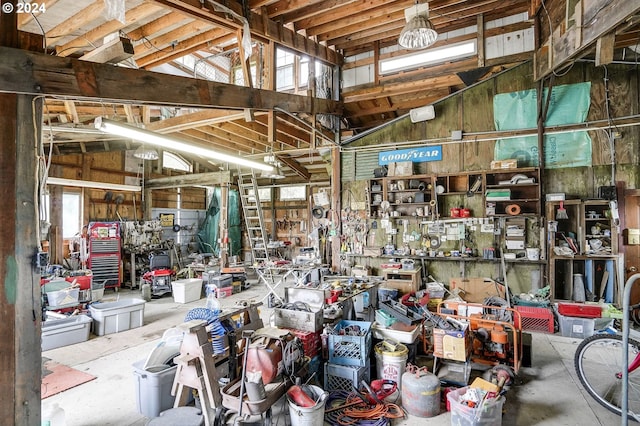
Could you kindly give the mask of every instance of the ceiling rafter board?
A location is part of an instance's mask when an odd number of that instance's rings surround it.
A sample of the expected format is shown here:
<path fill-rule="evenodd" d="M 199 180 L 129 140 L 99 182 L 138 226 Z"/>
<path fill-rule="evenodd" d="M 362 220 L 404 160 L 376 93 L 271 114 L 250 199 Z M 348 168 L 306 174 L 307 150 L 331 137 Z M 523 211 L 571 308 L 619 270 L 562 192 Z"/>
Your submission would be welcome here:
<path fill-rule="evenodd" d="M 398 112 L 429 105 L 450 94 L 450 90 L 444 88 L 431 92 L 428 96 L 424 96 L 413 98 L 399 98 L 389 97 L 381 98 L 386 101 L 385 105 L 381 105 L 373 107 L 360 106 L 360 102 L 353 104 L 349 104 L 349 106 L 353 106 L 353 111 L 348 112 L 348 115 L 351 119 L 358 118 L 389 112 Z"/>
<path fill-rule="evenodd" d="M 249 22 L 252 34 L 273 41 L 280 43 L 292 49 L 315 57 L 329 63 L 336 65 L 341 62 L 340 56 L 336 52 L 331 50 L 326 47 L 308 39 L 277 23 L 267 19 L 251 11 L 250 16 L 246 17 Z M 203 19 L 210 22 L 214 22 L 222 27 L 235 31 L 242 28 L 242 24 L 228 19 L 225 14 L 203 9 L 199 0 L 153 0 L 169 7 L 185 12 L 199 19 Z M 226 5 L 240 15 L 243 15 L 240 4 L 236 3 L 230 3 Z M 308 44 L 311 48 L 307 49 Z"/>
<path fill-rule="evenodd" d="M 401 16 L 404 21 L 404 10 L 416 3 L 412 0 L 408 0 L 399 2 L 390 2 L 383 0 L 369 2 L 376 7 L 364 9 L 351 9 L 350 13 L 339 16 L 333 16 L 333 19 L 321 23 L 316 20 L 310 20 L 304 26 L 309 36 L 313 36 L 323 34 L 332 34 L 335 36 L 342 36 L 351 32 L 353 28 L 362 28 L 364 23 L 372 26 L 376 26 L 383 22 L 387 22 L 390 20 L 397 20 L 396 15 Z M 325 14 L 328 17 L 333 15 Z"/>
<path fill-rule="evenodd" d="M 199 129 L 204 132 L 213 136 L 227 140 L 245 146 L 250 146 L 255 150 L 263 149 L 262 147 L 268 148 L 270 145 L 265 136 L 255 133 L 249 134 L 245 132 L 238 131 L 239 127 L 232 126 L 231 123 L 226 123 L 224 124 L 218 124 L 214 126 L 207 126 Z"/>
<path fill-rule="evenodd" d="M 332 10 L 341 5 L 354 3 L 359 0 L 311 0 L 307 1 L 301 0 L 295 0 L 291 1 L 285 0 L 280 0 L 276 2 L 265 6 L 266 11 L 271 20 L 278 20 L 287 23 L 295 23 L 302 20 L 314 17 L 319 18 L 323 16 L 323 11 Z"/>
<path fill-rule="evenodd" d="M 134 59 L 138 60 L 146 56 L 148 52 L 165 50 L 183 41 L 191 39 L 196 35 L 202 34 L 215 28 L 211 25 L 194 19 L 193 21 L 186 24 L 181 25 L 174 29 L 162 35 L 150 37 L 145 37 L 145 41 L 137 44 L 136 43 Z"/>
<path fill-rule="evenodd" d="M 163 7 L 163 15 L 159 16 L 147 23 L 131 30 L 127 32 L 127 36 L 134 42 L 138 42 L 147 37 L 151 37 L 157 34 L 162 34 L 173 29 L 178 25 L 193 21 L 194 18 L 190 17 L 178 12 L 168 10 Z"/>
<path fill-rule="evenodd" d="M 347 17 L 356 15 L 359 13 L 372 9 L 385 8 L 387 4 L 397 3 L 394 1 L 372 0 L 364 4 L 360 1 L 354 2 L 327 2 L 327 5 L 324 4 L 320 5 L 325 11 L 329 9 L 330 13 L 325 13 L 315 16 L 299 19 L 294 16 L 295 12 L 285 15 L 286 19 L 285 22 L 294 22 L 296 28 L 312 28 L 315 26 L 321 26 L 335 21 L 339 21 Z"/>
<path fill-rule="evenodd" d="M 371 46 L 374 41 L 381 41 L 389 45 L 396 45 L 399 31 L 404 25 L 404 21 L 396 21 L 395 25 L 391 24 L 387 27 L 383 27 L 386 31 L 395 34 L 389 37 L 381 37 L 375 34 L 371 36 L 353 38 L 342 40 L 326 40 L 330 44 L 335 44 L 337 48 L 342 50 L 345 57 L 359 54 L 371 50 Z M 465 17 L 445 23 L 441 26 L 434 24 L 437 30 L 449 32 L 469 27 L 477 24 L 476 15 L 469 17 Z M 484 14 L 485 18 L 485 22 L 491 20 L 503 17 L 505 13 L 514 14 L 525 12 L 527 8 L 526 4 L 522 4 L 514 6 L 494 8 Z M 379 27 L 380 31 L 383 28 Z"/>
<path fill-rule="evenodd" d="M 445 75 L 429 79 L 428 84 L 423 81 L 416 81 L 380 86 L 365 90 L 358 90 L 343 94 L 344 103 L 347 103 L 370 99 L 375 96 L 390 96 L 403 94 L 422 89 L 427 90 L 431 88 L 443 88 L 462 83 L 457 75 Z"/>
<path fill-rule="evenodd" d="M 72 4 L 65 4 L 65 12 L 72 10 L 73 14 L 63 21 L 51 28 L 44 27 L 49 40 L 57 39 L 59 42 L 71 37 L 73 33 L 82 32 L 81 28 L 94 20 L 100 19 L 104 20 L 103 16 L 103 12 L 105 5 L 102 0 L 95 0 L 91 5 Z"/>
<path fill-rule="evenodd" d="M 163 9 L 159 6 L 148 3 L 144 3 L 131 9 L 126 12 L 124 24 L 118 20 L 114 19 L 96 27 L 84 34 L 60 46 L 56 46 L 57 55 L 62 56 L 68 56 L 82 49 L 83 45 L 88 42 L 94 44 L 98 44 L 105 37 L 117 31 L 122 30 L 147 17 L 161 12 Z"/>
<path fill-rule="evenodd" d="M 253 150 L 260 149 L 261 144 L 236 140 L 230 140 L 224 133 L 212 131 L 206 132 L 200 129 L 185 129 L 178 133 L 181 138 L 192 142 L 196 142 L 209 149 L 222 149 L 231 152 L 240 152 L 240 148 L 245 148 L 244 153 L 253 153 Z"/>
<path fill-rule="evenodd" d="M 217 126 L 232 133 L 238 133 L 242 132 L 245 137 L 259 138 L 261 142 L 268 146 L 272 145 L 268 140 L 266 135 L 267 127 L 261 122 L 255 119 L 253 122 L 249 122 L 238 120 L 237 121 L 220 124 Z M 299 146 L 298 140 L 291 137 L 282 131 L 277 131 L 275 144 L 280 145 L 284 145 L 295 148 Z"/>

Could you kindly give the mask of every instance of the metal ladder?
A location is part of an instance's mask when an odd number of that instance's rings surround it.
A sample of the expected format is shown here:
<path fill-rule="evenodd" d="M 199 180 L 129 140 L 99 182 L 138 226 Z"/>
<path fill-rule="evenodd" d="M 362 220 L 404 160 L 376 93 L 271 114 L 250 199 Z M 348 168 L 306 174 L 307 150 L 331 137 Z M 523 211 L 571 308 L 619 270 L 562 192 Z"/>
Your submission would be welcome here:
<path fill-rule="evenodd" d="M 260 204 L 255 174 L 253 171 L 246 172 L 238 168 L 238 185 L 245 223 L 251 250 L 253 265 L 257 267 L 261 265 L 266 265 L 269 259 L 266 234 L 264 226 L 264 220 Z"/>

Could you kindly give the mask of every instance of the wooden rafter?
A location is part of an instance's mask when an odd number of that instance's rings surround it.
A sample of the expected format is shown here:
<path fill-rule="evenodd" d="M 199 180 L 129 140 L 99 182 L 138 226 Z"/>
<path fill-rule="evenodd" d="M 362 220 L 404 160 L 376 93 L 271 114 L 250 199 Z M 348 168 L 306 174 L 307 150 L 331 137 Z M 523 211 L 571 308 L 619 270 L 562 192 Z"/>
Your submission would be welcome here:
<path fill-rule="evenodd" d="M 142 3 L 141 5 L 129 10 L 125 14 L 125 24 L 116 19 L 107 22 L 60 46 L 56 46 L 56 54 L 59 56 L 68 56 L 79 50 L 88 43 L 96 43 L 106 36 L 133 24 L 137 21 L 162 10 L 159 6 L 148 3 Z"/>
<path fill-rule="evenodd" d="M 248 21 L 253 36 L 263 39 L 275 41 L 291 49 L 320 59 L 331 64 L 339 64 L 341 60 L 338 54 L 325 46 L 311 41 L 302 35 L 296 33 L 280 24 L 264 18 L 256 13 L 251 12 L 245 17 Z M 207 22 L 212 23 L 231 31 L 242 28 L 243 23 L 236 19 L 229 19 L 227 15 L 221 12 L 212 11 L 206 2 L 204 6 L 199 0 L 154 0 L 154 1 Z M 239 15 L 244 15 L 239 3 L 230 3 L 226 5 Z"/>
<path fill-rule="evenodd" d="M 82 9 L 80 11 L 48 31 L 47 38 L 54 38 L 63 37 L 78 31 L 81 28 L 88 23 L 96 19 L 102 15 L 105 5 L 103 0 L 95 0 L 93 3 Z"/>

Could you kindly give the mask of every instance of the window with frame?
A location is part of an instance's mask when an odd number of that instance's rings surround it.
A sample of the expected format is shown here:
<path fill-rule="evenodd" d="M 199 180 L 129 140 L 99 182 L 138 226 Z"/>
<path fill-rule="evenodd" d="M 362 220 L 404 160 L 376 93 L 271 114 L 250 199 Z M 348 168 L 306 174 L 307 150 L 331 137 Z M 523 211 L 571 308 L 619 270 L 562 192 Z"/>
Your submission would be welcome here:
<path fill-rule="evenodd" d="M 63 230 L 63 239 L 72 238 L 81 233 L 82 225 L 82 196 L 81 192 L 63 192 L 62 199 L 62 205 L 64 206 L 62 210 L 62 216 L 63 222 L 62 226 Z"/>
<path fill-rule="evenodd" d="M 276 90 L 289 90 L 295 88 L 295 54 L 280 48 L 276 48 Z"/>
<path fill-rule="evenodd" d="M 192 165 L 186 160 L 180 156 L 174 153 L 166 151 L 163 151 L 163 168 L 167 168 L 177 170 L 188 172 L 192 172 Z"/>

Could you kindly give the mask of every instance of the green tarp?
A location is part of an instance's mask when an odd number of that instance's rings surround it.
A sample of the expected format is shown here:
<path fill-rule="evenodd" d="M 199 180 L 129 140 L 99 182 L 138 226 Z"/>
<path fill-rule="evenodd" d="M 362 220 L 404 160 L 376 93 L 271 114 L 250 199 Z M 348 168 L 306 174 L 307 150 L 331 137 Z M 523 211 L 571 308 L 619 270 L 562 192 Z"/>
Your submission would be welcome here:
<path fill-rule="evenodd" d="M 537 127 L 537 90 L 527 90 L 495 95 L 493 101 L 495 126 L 497 130 L 510 130 L 529 129 Z M 586 131 L 575 132 L 549 135 L 545 136 L 544 147 L 544 159 L 546 168 L 562 168 L 567 167 L 590 166 L 592 161 L 592 152 L 591 139 Z M 590 105 L 590 82 L 557 86 L 552 88 L 547 117 L 544 125 L 552 126 L 581 123 L 585 121 Z M 537 136 L 531 136 L 497 140 L 494 155 L 496 160 L 514 158 L 518 159 L 518 167 L 529 167 L 538 166 L 538 147 Z M 545 89 L 543 102 L 545 102 L 549 89 Z"/>
<path fill-rule="evenodd" d="M 213 253 L 216 257 L 220 255 L 219 233 L 220 211 L 220 200 L 221 192 L 218 186 L 213 192 L 211 201 L 203 224 L 197 235 L 201 252 L 208 252 Z M 228 220 L 229 256 L 240 255 L 242 250 L 241 243 L 241 219 L 239 203 L 239 195 L 237 190 L 229 190 L 228 194 Z"/>

